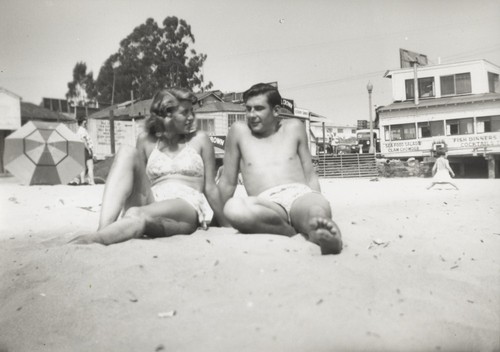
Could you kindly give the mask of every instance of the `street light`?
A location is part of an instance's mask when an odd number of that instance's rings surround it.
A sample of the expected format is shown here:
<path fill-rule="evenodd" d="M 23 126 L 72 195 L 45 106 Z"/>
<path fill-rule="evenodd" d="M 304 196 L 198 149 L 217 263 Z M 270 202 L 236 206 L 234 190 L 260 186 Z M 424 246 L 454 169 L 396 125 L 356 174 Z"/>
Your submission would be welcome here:
<path fill-rule="evenodd" d="M 372 100 L 371 93 L 372 95 L 373 86 L 370 81 L 369 81 L 367 85 L 367 89 L 369 97 L 369 113 L 370 133 L 370 141 L 369 152 L 370 154 L 374 154 L 375 152 L 373 136 L 373 132 L 372 113 Z"/>

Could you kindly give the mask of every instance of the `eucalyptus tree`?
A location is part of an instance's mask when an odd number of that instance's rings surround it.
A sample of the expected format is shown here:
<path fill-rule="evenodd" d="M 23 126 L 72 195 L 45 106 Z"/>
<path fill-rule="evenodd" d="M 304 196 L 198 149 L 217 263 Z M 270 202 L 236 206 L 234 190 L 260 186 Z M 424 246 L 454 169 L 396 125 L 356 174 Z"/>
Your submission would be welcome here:
<path fill-rule="evenodd" d="M 138 26 L 125 38 L 121 41 L 119 50 L 108 58 L 101 67 L 96 83 L 96 90 L 98 101 L 105 104 L 122 102 L 132 99 L 149 99 L 160 88 L 167 86 L 185 87 L 194 90 L 203 90 L 212 88 L 212 83 L 205 84 L 202 69 L 204 63 L 207 58 L 207 54 L 197 53 L 193 46 L 195 39 L 190 26 L 185 20 L 172 16 L 164 19 L 160 27 L 153 18 L 148 18 L 145 23 Z"/>
<path fill-rule="evenodd" d="M 68 90 L 66 94 L 66 98 L 74 105 L 81 106 L 85 106 L 94 103 L 96 98 L 95 83 L 93 76 L 93 71 L 87 72 L 87 67 L 86 63 L 82 62 L 77 62 L 73 70 L 73 80 L 67 84 Z"/>

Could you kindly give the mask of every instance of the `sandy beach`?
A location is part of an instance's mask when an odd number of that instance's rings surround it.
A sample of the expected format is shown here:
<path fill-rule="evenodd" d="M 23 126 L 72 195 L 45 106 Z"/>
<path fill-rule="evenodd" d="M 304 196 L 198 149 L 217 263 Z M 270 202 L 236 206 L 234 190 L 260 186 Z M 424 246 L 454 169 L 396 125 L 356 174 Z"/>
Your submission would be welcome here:
<path fill-rule="evenodd" d="M 319 248 L 298 236 L 291 238 L 272 235 L 242 235 L 229 228 L 213 228 L 190 235 L 151 240 L 135 240 L 107 247 L 98 245 L 82 246 L 65 244 L 71 238 L 96 229 L 103 186 L 21 186 L 11 177 L 0 178 L 0 351 L 445 351 L 500 351 L 500 179 L 458 179 L 459 192 L 443 185 L 427 191 L 430 180 L 422 178 L 338 179 L 321 179 L 322 191 L 332 203 L 334 218 L 342 229 L 345 247 L 340 255 L 321 256 Z"/>

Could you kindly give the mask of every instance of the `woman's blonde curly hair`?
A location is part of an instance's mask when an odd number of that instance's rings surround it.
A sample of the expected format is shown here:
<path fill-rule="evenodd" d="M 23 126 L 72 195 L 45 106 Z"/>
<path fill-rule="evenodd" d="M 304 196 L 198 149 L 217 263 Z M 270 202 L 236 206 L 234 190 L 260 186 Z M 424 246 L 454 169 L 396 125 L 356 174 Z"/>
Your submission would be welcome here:
<path fill-rule="evenodd" d="M 183 88 L 164 88 L 157 92 L 153 97 L 150 109 L 150 116 L 145 123 L 145 128 L 148 133 L 153 136 L 158 136 L 168 131 L 165 130 L 164 118 L 176 111 L 181 101 L 189 101 L 194 104 L 198 101 L 194 93 L 187 89 Z"/>

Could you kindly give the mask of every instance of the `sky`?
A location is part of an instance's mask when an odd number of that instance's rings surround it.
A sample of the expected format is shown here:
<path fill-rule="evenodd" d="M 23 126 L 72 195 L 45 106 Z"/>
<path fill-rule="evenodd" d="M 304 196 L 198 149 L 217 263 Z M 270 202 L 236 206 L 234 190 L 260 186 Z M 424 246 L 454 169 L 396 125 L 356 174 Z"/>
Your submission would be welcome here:
<path fill-rule="evenodd" d="M 425 54 L 432 64 L 484 59 L 500 66 L 500 0 L 377 0 L 159 0 L 0 0 L 0 86 L 22 97 L 23 101 L 39 104 L 44 97 L 65 99 L 75 63 L 83 61 L 96 78 L 106 59 L 118 50 L 120 41 L 150 17 L 160 24 L 166 16 L 175 16 L 187 20 L 195 37 L 194 49 L 208 56 L 203 69 L 205 80 L 213 83 L 213 88 L 226 92 L 243 91 L 258 82 L 277 82 L 282 97 L 294 100 L 295 105 L 326 117 L 337 125 L 356 125 L 357 120 L 368 120 L 370 107 L 366 85 L 369 81 L 373 84 L 372 107 L 391 104 L 392 100 L 391 81 L 383 77 L 386 70 L 399 69 L 399 48 Z"/>

